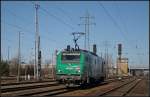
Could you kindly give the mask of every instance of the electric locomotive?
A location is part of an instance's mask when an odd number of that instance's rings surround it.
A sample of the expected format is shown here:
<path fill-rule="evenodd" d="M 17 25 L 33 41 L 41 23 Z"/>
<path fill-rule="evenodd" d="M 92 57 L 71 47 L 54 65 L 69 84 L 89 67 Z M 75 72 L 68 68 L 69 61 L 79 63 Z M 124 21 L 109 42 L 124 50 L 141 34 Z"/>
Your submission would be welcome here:
<path fill-rule="evenodd" d="M 56 64 L 56 80 L 60 82 L 61 83 L 66 84 L 66 86 L 79 85 L 79 86 L 85 84 L 90 83 L 94 83 L 100 81 L 104 81 L 106 75 L 105 60 L 101 57 L 100 57 L 96 54 L 96 50 L 95 52 L 86 51 L 88 50 L 76 49 L 70 49 L 70 47 L 67 47 L 67 49 L 58 53 L 57 55 Z M 94 51 L 94 49 L 92 50 Z M 96 45 L 95 46 L 96 48 Z"/>

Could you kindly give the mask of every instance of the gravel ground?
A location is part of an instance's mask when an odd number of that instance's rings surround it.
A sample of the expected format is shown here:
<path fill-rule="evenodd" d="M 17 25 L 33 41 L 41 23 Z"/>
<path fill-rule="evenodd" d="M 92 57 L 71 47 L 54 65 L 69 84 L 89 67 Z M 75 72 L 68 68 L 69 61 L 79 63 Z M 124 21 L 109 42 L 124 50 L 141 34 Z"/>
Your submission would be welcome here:
<path fill-rule="evenodd" d="M 149 80 L 145 79 L 143 79 L 132 91 L 131 89 L 131 93 L 130 91 L 127 96 L 149 96 Z"/>

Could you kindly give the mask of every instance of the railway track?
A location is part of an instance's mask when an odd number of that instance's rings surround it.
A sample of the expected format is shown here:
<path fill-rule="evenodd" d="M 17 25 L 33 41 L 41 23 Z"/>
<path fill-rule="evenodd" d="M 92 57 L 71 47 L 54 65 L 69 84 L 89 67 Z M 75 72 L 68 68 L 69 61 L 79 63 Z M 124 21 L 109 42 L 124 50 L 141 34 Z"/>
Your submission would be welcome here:
<path fill-rule="evenodd" d="M 14 85 L 14 83 L 10 85 L 11 84 L 7 85 L 3 85 L 2 88 L 2 96 L 48 96 L 57 95 L 55 96 L 62 94 L 69 93 L 79 90 L 83 90 L 79 88 L 73 88 L 69 89 L 65 87 L 65 86 L 54 81 L 46 80 L 48 81 L 38 82 L 32 82 L 16 83 Z M 93 88 L 98 86 L 105 85 L 105 84 L 115 82 L 119 80 L 114 79 L 110 79 L 103 83 L 91 86 L 89 86 L 86 90 L 90 89 L 88 88 Z M 127 79 L 126 77 L 125 79 L 121 79 L 123 80 Z"/>
<path fill-rule="evenodd" d="M 50 96 L 59 94 L 69 92 L 77 90 L 75 89 L 68 89 L 63 85 L 58 84 L 54 85 L 56 84 L 50 84 L 49 86 L 46 82 L 44 85 L 34 85 L 36 86 L 32 85 L 29 85 L 24 87 L 23 85 L 22 87 L 20 86 L 14 87 L 13 90 L 9 90 L 9 91 L 7 90 L 8 88 L 4 91 L 2 88 L 3 93 L 2 91 L 2 96 Z M 18 87 L 21 87 L 21 89 L 18 89 Z"/>
<path fill-rule="evenodd" d="M 131 82 L 124 83 L 114 88 L 112 88 L 105 92 L 98 95 L 99 96 L 126 96 L 138 83 L 142 80 L 140 79 L 136 79 L 138 80 L 129 81 Z"/>
<path fill-rule="evenodd" d="M 55 95 L 56 96 L 88 96 L 94 93 L 95 90 L 98 90 L 99 87 L 105 87 L 105 85 L 112 84 L 115 82 L 115 83 L 120 82 L 121 84 L 123 80 L 130 80 L 127 78 L 125 78 L 121 80 L 116 79 L 112 79 L 108 80 L 105 82 L 100 83 L 95 85 L 91 85 L 83 89 L 76 89 L 76 91 L 66 92 L 68 93 L 63 93 Z M 91 95 L 94 96 L 96 95 Z"/>
<path fill-rule="evenodd" d="M 82 89 L 78 87 L 68 88 L 67 89 L 64 85 L 64 88 L 59 89 L 55 89 L 47 91 L 36 93 L 31 95 L 30 93 L 30 96 L 53 96 L 56 95 L 54 96 L 61 94 L 72 92 L 78 90 Z M 88 87 L 92 87 L 94 86 L 90 86 Z M 102 83 L 105 84 L 107 83 Z"/>
<path fill-rule="evenodd" d="M 147 80 L 147 84 L 146 81 L 140 78 L 128 78 L 130 79 L 115 80 L 117 81 L 113 80 L 110 80 L 108 84 L 100 85 L 98 85 L 98 86 L 86 89 L 83 90 L 79 89 L 75 91 L 62 94 L 54 95 L 57 96 L 131 96 L 129 95 L 135 96 L 133 95 L 142 96 L 148 96 L 148 89 L 146 88 L 149 88 L 145 85 L 149 85 Z M 142 86 L 142 90 L 141 88 Z"/>
<path fill-rule="evenodd" d="M 59 84 L 56 82 L 42 82 L 40 83 L 35 83 L 29 84 L 25 84 L 19 85 L 21 84 L 17 85 L 5 86 L 4 86 L 0 89 L 2 89 L 2 92 L 8 92 L 20 90 L 29 89 L 39 88 L 49 86 L 56 86 Z"/>
<path fill-rule="evenodd" d="M 142 78 L 142 79 L 130 92 L 125 95 L 128 96 L 149 96 L 150 95 L 149 92 L 149 86 L 148 88 L 149 84 L 149 80 L 144 78 Z"/>
<path fill-rule="evenodd" d="M 42 93 L 31 95 L 29 96 L 53 96 L 56 95 L 54 96 L 61 94 L 71 92 L 78 90 L 78 88 L 74 89 L 76 88 L 70 89 L 69 89 L 65 87 L 65 88 L 60 89 L 56 90 L 49 91 Z"/>
<path fill-rule="evenodd" d="M 2 95 L 3 96 L 21 96 L 26 95 L 37 94 L 39 92 L 43 92 L 48 91 L 52 89 L 60 89 L 66 87 L 63 85 L 61 85 L 54 81 L 50 82 L 44 81 L 46 82 L 38 82 L 32 83 L 28 82 L 30 83 L 20 84 L 10 85 L 6 85 L 1 87 Z"/>
<path fill-rule="evenodd" d="M 13 82 L 1 83 L 1 86 L 5 86 L 14 85 L 24 84 L 37 83 L 48 82 L 52 82 L 56 80 L 48 79 L 44 79 L 46 80 L 38 81 L 33 80 L 27 81 L 15 82 Z"/>

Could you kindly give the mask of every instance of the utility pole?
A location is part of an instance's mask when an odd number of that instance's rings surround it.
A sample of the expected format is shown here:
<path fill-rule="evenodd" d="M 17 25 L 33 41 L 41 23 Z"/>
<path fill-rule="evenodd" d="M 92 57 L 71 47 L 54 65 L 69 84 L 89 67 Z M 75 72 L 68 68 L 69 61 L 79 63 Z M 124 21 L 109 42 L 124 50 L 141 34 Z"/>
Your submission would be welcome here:
<path fill-rule="evenodd" d="M 53 64 L 54 66 L 54 61 L 53 52 L 52 54 L 52 62 L 51 71 L 53 72 L 51 72 L 53 80 L 54 80 L 54 69 Z"/>
<path fill-rule="evenodd" d="M 36 34 L 35 32 L 35 64 L 37 68 L 36 67 L 37 71 L 36 69 L 37 76 L 37 80 L 39 80 L 41 76 L 40 73 L 41 73 L 40 69 L 41 71 L 41 67 L 40 64 L 41 66 L 40 61 L 40 56 L 41 52 L 39 46 L 40 48 L 40 41 L 39 30 L 38 17 L 38 13 L 39 5 L 37 4 L 35 4 L 35 24 L 36 30 L 35 28 L 36 32 L 35 30 Z M 36 61 L 37 59 L 38 61 L 39 62 Z M 37 65 L 37 63 L 38 63 L 38 64 Z"/>
<path fill-rule="evenodd" d="M 36 65 L 37 67 L 36 62 L 36 37 L 35 40 L 35 56 L 34 69 L 34 80 L 36 77 Z"/>
<path fill-rule="evenodd" d="M 94 18 L 95 17 L 91 16 L 90 15 L 88 12 L 88 10 L 86 14 L 84 17 L 80 17 L 80 19 L 85 19 L 85 23 L 83 24 L 78 24 L 80 25 L 84 25 L 85 27 L 85 36 L 84 47 L 86 51 L 87 47 L 89 51 L 90 49 L 90 42 L 89 35 L 90 37 L 89 32 L 89 26 L 91 25 L 95 25 L 95 23 L 90 23 L 90 19 Z M 86 43 L 87 42 L 89 43 Z"/>
<path fill-rule="evenodd" d="M 32 64 L 31 64 L 29 65 L 34 65 L 34 80 L 35 78 L 35 62 L 33 56 L 34 58 L 33 49 L 32 47 L 31 50 L 30 57 L 29 62 L 30 60 Z M 34 63 L 32 63 L 32 62 L 33 62 Z M 25 74 L 25 76 L 26 76 L 26 75 Z"/>
<path fill-rule="evenodd" d="M 56 76 L 55 76 L 55 67 L 57 63 L 57 53 L 58 53 L 58 50 L 56 49 L 54 55 L 52 54 L 52 58 L 54 58 L 54 59 L 52 59 L 52 63 L 53 63 L 52 69 L 53 68 L 53 80 L 55 80 L 56 79 Z M 54 61 L 53 61 L 54 60 Z M 55 65 L 54 65 L 55 64 Z"/>
<path fill-rule="evenodd" d="M 20 59 L 21 54 L 20 51 L 21 51 L 20 48 L 20 31 L 19 33 L 19 40 L 17 41 L 19 41 L 18 54 L 18 66 L 17 75 L 18 73 L 17 78 L 17 82 L 21 81 L 20 80 L 20 62 L 21 64 Z"/>
<path fill-rule="evenodd" d="M 10 46 L 8 46 L 8 59 L 9 71 L 10 71 L 10 65 L 9 54 Z M 10 76 L 10 72 L 9 73 Z"/>
<path fill-rule="evenodd" d="M 41 56 L 40 43 L 40 37 L 39 35 L 38 48 L 38 77 L 40 81 L 41 79 Z"/>
<path fill-rule="evenodd" d="M 9 51 L 10 47 L 8 45 L 8 64 L 9 62 Z"/>
<path fill-rule="evenodd" d="M 109 68 L 108 63 L 108 48 L 109 44 L 108 41 L 104 41 L 105 51 L 105 55 L 106 67 L 106 78 L 108 78 L 109 70 L 109 69 L 108 66 Z"/>
<path fill-rule="evenodd" d="M 35 47 L 35 55 L 33 55 L 34 59 L 34 79 L 36 79 L 36 44 Z M 35 43 L 36 43 L 36 42 L 35 41 Z"/>

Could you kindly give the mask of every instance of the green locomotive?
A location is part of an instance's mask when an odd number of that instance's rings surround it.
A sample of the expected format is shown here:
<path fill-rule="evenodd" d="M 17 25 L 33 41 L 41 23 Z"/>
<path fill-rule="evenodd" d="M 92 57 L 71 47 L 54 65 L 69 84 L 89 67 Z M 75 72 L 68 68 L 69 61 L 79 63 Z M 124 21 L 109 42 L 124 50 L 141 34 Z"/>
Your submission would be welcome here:
<path fill-rule="evenodd" d="M 105 62 L 103 58 L 98 56 L 96 53 L 84 50 L 78 49 L 77 50 L 71 49 L 72 50 L 68 49 L 67 50 L 59 52 L 57 55 L 56 72 L 56 80 L 65 84 L 68 86 L 73 85 L 80 85 L 88 83 L 94 83 L 100 81 L 104 81 L 106 75 L 105 66 Z"/>

